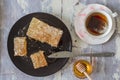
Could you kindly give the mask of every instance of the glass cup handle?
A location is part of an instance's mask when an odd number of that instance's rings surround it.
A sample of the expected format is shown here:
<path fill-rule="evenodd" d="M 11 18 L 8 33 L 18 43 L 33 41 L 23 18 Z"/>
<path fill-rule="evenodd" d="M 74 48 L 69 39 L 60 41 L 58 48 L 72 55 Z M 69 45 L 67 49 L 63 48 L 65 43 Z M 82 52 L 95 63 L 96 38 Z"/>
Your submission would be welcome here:
<path fill-rule="evenodd" d="M 115 12 L 113 14 L 112 12 L 112 17 L 115 17 L 119 15 L 117 14 L 119 13 Z"/>

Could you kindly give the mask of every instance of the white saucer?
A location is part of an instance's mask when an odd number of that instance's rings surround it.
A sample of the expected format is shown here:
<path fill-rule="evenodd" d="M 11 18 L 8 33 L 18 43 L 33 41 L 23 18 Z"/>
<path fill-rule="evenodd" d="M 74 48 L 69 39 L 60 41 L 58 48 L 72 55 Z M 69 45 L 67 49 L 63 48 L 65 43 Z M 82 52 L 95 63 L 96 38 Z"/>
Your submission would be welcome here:
<path fill-rule="evenodd" d="M 85 20 L 87 13 L 88 15 L 90 11 L 93 10 L 103 10 L 107 12 L 108 14 L 112 14 L 112 11 L 110 9 L 103 5 L 97 4 L 91 4 L 87 6 L 86 6 L 83 11 L 80 12 L 76 15 L 75 20 L 75 24 L 74 22 L 75 27 L 75 31 L 76 33 L 79 37 L 79 38 L 89 44 L 93 44 L 93 45 L 97 44 L 101 44 L 106 42 L 110 39 L 113 34 L 115 30 L 115 21 L 113 18 L 113 27 L 111 28 L 113 28 L 109 34 L 104 37 L 100 38 L 95 38 L 90 36 L 85 32 L 84 25 Z"/>

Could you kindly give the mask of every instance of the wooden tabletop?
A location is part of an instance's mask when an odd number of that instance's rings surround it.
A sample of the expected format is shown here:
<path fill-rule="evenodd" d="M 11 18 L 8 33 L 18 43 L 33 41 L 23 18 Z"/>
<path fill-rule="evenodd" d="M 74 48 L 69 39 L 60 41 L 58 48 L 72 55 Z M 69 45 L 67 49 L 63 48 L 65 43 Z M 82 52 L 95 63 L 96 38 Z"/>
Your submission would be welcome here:
<path fill-rule="evenodd" d="M 92 80 L 120 80 L 120 18 L 119 14 L 118 17 L 115 19 L 116 23 L 116 30 L 114 34 L 111 39 L 107 42 L 103 44 L 97 45 L 90 45 L 82 41 L 76 34 L 74 28 L 74 19 L 75 15 L 83 9 L 86 5 L 95 3 L 102 4 L 106 6 L 112 10 L 114 12 L 120 13 L 120 0 L 0 0 L 0 46 L 1 44 L 0 49 L 0 80 L 81 80 L 75 76 L 73 72 L 73 64 L 78 60 L 83 59 L 91 62 L 92 60 L 93 68 L 93 72 L 90 76 L 94 79 Z M 73 47 L 77 47 L 80 51 L 85 52 L 91 51 L 92 52 L 107 52 L 105 51 L 111 52 L 115 52 L 115 56 L 114 57 L 106 58 L 94 58 L 78 57 L 69 59 L 69 60 L 65 66 L 59 71 L 56 73 L 49 76 L 43 77 L 36 77 L 30 76 L 22 72 L 18 69 L 15 66 L 10 59 L 7 49 L 7 40 L 9 32 L 12 27 L 16 21 L 25 15 L 34 12 L 43 12 L 52 14 L 62 20 L 65 24 L 69 30 L 71 34 L 73 45 Z M 83 79 L 86 80 L 88 79 Z"/>

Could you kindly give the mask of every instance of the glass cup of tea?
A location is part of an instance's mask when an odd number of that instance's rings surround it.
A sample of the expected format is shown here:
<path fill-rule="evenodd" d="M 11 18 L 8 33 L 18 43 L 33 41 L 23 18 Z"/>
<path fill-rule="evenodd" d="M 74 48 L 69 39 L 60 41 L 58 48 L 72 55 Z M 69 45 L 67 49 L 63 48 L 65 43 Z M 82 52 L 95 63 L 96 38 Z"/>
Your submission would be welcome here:
<path fill-rule="evenodd" d="M 73 66 L 73 71 L 75 76 L 82 79 L 87 77 L 85 75 L 85 74 L 80 72 L 77 68 L 76 66 L 79 62 L 80 63 L 86 67 L 86 72 L 89 76 L 92 72 L 92 64 L 89 62 L 85 60 L 79 60 L 75 62 Z"/>
<path fill-rule="evenodd" d="M 106 11 L 100 10 L 93 10 L 95 11 L 91 11 L 87 16 L 85 20 L 85 24 L 84 22 L 85 26 L 85 30 L 88 35 L 92 37 L 99 38 L 104 37 L 110 33 L 112 29 L 113 25 L 115 22 L 112 21 L 114 21 L 113 18 L 117 16 L 117 13 L 116 12 L 112 14 L 107 13 Z"/>

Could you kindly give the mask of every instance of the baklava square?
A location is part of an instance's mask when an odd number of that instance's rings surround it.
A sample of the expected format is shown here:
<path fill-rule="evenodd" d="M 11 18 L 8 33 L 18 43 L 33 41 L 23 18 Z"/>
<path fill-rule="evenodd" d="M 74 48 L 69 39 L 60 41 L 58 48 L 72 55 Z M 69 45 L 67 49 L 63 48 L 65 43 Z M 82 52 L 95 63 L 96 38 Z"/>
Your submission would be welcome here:
<path fill-rule="evenodd" d="M 31 54 L 30 58 L 31 58 L 34 68 L 35 69 L 42 67 L 44 67 L 48 65 L 48 64 L 44 55 L 44 51 L 38 51 L 38 52 Z"/>
<path fill-rule="evenodd" d="M 15 37 L 14 40 L 14 56 L 26 56 L 27 54 L 27 44 L 26 37 Z"/>

